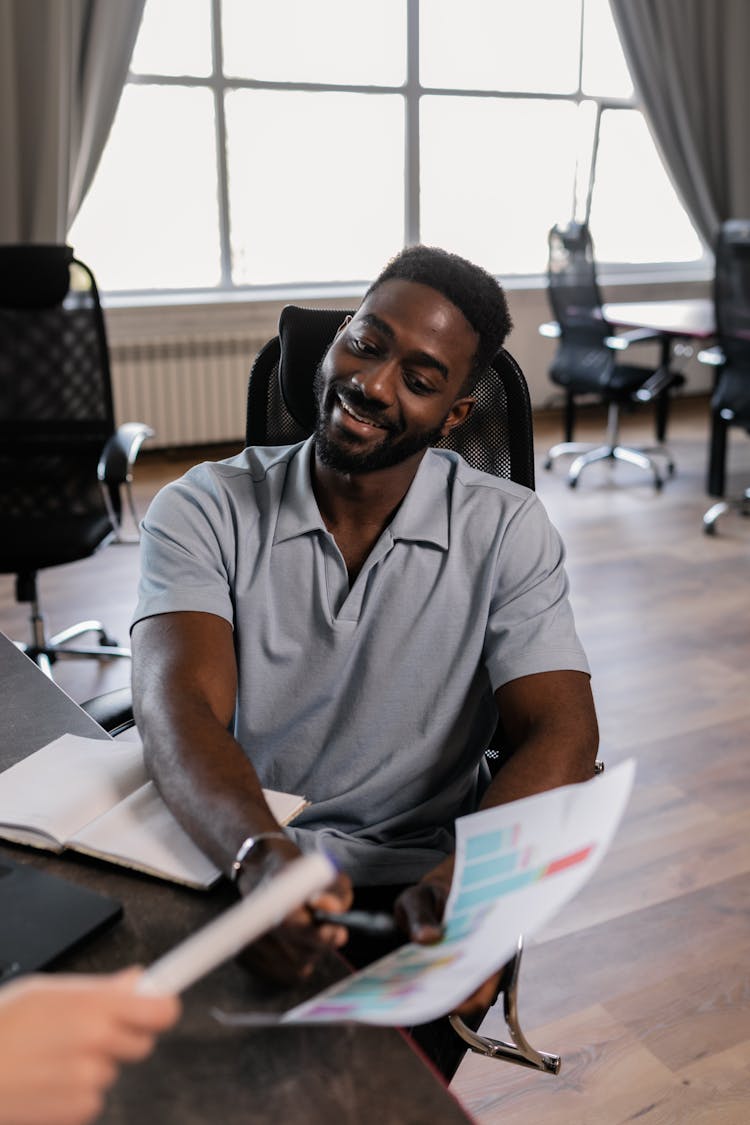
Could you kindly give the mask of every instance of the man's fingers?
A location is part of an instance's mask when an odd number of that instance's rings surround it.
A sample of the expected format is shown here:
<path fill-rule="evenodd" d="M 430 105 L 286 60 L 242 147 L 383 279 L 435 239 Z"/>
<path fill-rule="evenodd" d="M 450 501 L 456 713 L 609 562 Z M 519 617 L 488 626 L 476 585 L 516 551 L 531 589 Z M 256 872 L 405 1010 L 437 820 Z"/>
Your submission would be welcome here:
<path fill-rule="evenodd" d="M 443 932 L 442 918 L 445 902 L 445 894 L 442 887 L 428 882 L 423 882 L 407 889 L 395 902 L 394 913 L 398 926 L 407 933 L 411 940 L 423 944 L 433 944 L 441 939 Z"/>

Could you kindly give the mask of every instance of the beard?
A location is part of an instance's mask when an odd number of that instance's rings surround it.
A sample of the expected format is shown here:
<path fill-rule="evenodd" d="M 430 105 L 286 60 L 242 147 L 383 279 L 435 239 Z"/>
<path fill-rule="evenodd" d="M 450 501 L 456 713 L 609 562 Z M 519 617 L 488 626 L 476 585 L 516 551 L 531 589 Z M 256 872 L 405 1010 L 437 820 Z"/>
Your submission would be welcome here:
<path fill-rule="evenodd" d="M 358 388 L 352 384 L 326 386 L 321 362 L 314 377 L 314 390 L 317 412 L 315 431 L 315 449 L 321 463 L 337 472 L 357 475 L 393 467 L 431 446 L 441 437 L 445 418 L 437 427 L 427 430 L 421 429 L 404 436 L 407 427 L 403 424 L 386 422 L 382 405 L 370 399 Z M 377 445 L 360 452 L 336 439 L 329 425 L 333 408 L 338 401 L 342 401 L 359 415 L 383 428 L 383 437 Z"/>

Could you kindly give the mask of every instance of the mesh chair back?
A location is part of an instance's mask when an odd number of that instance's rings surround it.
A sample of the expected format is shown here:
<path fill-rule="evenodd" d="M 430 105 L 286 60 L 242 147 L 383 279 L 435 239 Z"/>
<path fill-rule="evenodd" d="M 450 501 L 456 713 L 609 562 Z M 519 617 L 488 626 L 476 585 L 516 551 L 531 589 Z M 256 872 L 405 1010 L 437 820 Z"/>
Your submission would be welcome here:
<path fill-rule="evenodd" d="M 282 312 L 279 324 L 279 335 L 270 341 L 257 356 L 252 368 L 249 382 L 246 439 L 248 445 L 279 445 L 299 441 L 309 436 L 315 426 L 314 374 L 338 328 L 348 313 L 344 310 L 308 309 L 288 305 Z M 505 349 L 501 349 L 486 376 L 480 380 L 473 393 L 476 403 L 467 420 L 438 442 L 437 447 L 455 449 L 475 468 L 534 488 L 534 475 L 532 415 L 527 386 L 523 374 L 513 358 Z"/>
<path fill-rule="evenodd" d="M 17 245 L 0 247 L 0 519 L 7 532 L 9 519 L 23 520 L 30 553 L 37 559 L 33 569 L 60 562 L 61 539 L 76 538 L 75 521 L 86 521 L 86 536 L 101 539 L 110 526 L 97 476 L 97 463 L 107 440 L 115 430 L 106 335 L 97 289 L 90 269 L 74 259 L 70 246 Z M 0 569 L 14 571 L 18 564 L 8 546 L 3 548 Z"/>
<path fill-rule="evenodd" d="M 549 232 L 548 241 L 549 252 L 548 265 L 548 295 L 553 312 L 564 334 L 568 333 L 579 338 L 599 342 L 612 333 L 611 329 L 602 316 L 601 298 L 597 282 L 593 246 L 588 226 L 582 223 L 571 223 L 564 227 L 556 226 Z"/>
<path fill-rule="evenodd" d="M 727 420 L 750 426 L 750 220 L 730 220 L 721 225 L 717 241 L 714 284 L 714 298 L 718 341 L 727 360 L 718 381 L 712 404 L 715 410 L 722 412 Z"/>

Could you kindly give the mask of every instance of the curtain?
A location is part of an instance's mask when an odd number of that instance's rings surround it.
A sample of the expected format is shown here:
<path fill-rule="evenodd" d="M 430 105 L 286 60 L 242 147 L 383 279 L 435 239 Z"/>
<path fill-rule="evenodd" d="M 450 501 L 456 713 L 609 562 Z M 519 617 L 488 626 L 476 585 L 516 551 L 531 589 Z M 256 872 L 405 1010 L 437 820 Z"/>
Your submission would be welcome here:
<path fill-rule="evenodd" d="M 140 23 L 145 0 L 0 0 L 0 168 L 0 242 L 64 242 L 94 175 L 116 111 Z"/>
<path fill-rule="evenodd" d="M 720 222 L 729 218 L 750 216 L 750 67 L 747 60 L 750 41 L 750 3 L 746 0 L 609 0 L 636 89 L 655 140 L 665 164 L 693 222 L 709 246 L 713 245 Z"/>

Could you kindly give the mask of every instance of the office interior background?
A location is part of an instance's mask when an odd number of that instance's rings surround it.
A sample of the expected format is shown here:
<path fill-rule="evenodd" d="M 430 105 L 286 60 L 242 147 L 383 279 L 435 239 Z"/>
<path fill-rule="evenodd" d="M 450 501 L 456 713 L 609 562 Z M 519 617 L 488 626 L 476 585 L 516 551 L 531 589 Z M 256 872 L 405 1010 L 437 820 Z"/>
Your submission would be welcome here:
<path fill-rule="evenodd" d="M 515 326 L 507 345 L 526 375 L 537 422 L 537 454 L 561 437 L 560 393 L 547 376 L 556 345 L 537 331 L 551 317 L 546 288 L 547 231 L 554 223 L 588 219 L 606 300 L 637 301 L 712 296 L 712 222 L 750 215 L 750 159 L 744 138 L 750 91 L 744 69 L 750 14 L 739 0 L 378 0 L 152 0 L 89 4 L 87 27 L 76 23 L 74 4 L 0 0 L 6 94 L 0 134 L 8 174 L 0 191 L 0 241 L 67 241 L 96 274 L 104 299 L 118 421 L 142 419 L 157 431 L 135 469 L 139 504 L 187 463 L 241 447 L 248 367 L 289 303 L 352 308 L 387 258 L 407 242 L 440 244 L 484 265 L 506 284 Z M 531 1029 L 565 1058 L 560 1079 L 525 1074 L 475 1056 L 462 1064 L 455 1092 L 482 1122 L 745 1121 L 750 1057 L 747 968 L 748 811 L 747 572 L 750 525 L 728 520 L 713 540 L 701 535 L 712 370 L 687 346 L 673 357 L 686 377 L 668 433 L 678 472 L 659 494 L 626 467 L 604 467 L 570 493 L 560 472 L 539 471 L 537 487 L 568 546 L 573 602 L 591 659 L 606 761 L 636 755 L 640 775 L 629 818 L 599 876 L 527 952 L 522 993 Z M 107 602 L 96 611 L 125 631 L 134 595 L 136 548 L 116 547 L 43 580 L 47 610 L 88 605 L 93 583 Z M 86 671 L 61 663 L 59 681 L 79 700 L 126 681 L 127 669 L 91 663 Z M 739 435 L 732 443 L 730 485 L 737 491 L 750 485 L 750 455 Z M 27 627 L 3 575 L 0 628 L 15 638 Z M 704 141 L 704 165 L 690 164 L 674 138 L 680 129 Z M 666 122 L 656 103 L 663 86 L 688 98 Z M 650 417 L 638 411 L 624 423 L 646 443 Z M 601 416 L 583 412 L 581 437 L 599 433 Z M 639 349 L 638 362 L 657 362 L 655 343 Z"/>

